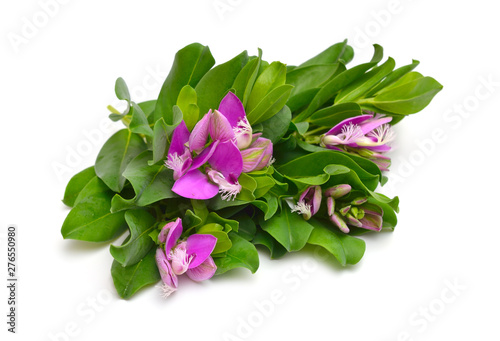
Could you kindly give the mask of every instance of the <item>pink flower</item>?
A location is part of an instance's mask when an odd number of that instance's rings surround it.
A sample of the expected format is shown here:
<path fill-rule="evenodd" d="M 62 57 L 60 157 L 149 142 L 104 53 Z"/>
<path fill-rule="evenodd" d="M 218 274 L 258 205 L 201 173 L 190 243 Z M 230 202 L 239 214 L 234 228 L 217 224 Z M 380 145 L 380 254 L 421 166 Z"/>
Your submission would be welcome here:
<path fill-rule="evenodd" d="M 330 149 L 349 152 L 358 154 L 371 160 L 378 165 L 381 170 L 387 170 L 390 165 L 390 159 L 383 154 L 391 150 L 390 143 L 394 138 L 394 134 L 391 127 L 388 123 L 392 120 L 392 117 L 385 117 L 379 114 L 367 114 L 349 118 L 336 125 L 321 137 L 321 144 Z"/>
<path fill-rule="evenodd" d="M 210 255 L 214 249 L 218 238 L 211 235 L 201 234 L 194 234 L 183 240 L 179 240 L 183 230 L 181 218 L 177 218 L 174 222 L 167 223 L 162 229 L 158 237 L 159 242 L 161 243 L 156 252 L 156 261 L 163 283 L 163 296 L 167 297 L 168 295 L 177 290 L 178 282 L 177 277 L 185 273 L 189 278 L 195 281 L 202 281 L 211 278 L 214 274 L 217 268 L 211 256 Z"/>
<path fill-rule="evenodd" d="M 191 134 L 183 121 L 174 131 L 166 162 L 166 166 L 174 171 L 174 183 L 172 191 L 185 198 L 205 200 L 211 198 L 220 193 L 223 199 L 228 200 L 234 199 L 242 188 L 238 181 L 241 172 L 248 172 L 261 169 L 268 165 L 272 156 L 272 144 L 270 140 L 263 138 L 258 134 L 252 135 L 252 130 L 247 120 L 243 105 L 236 95 L 229 92 L 220 103 L 219 110 L 210 111 L 196 124 Z"/>

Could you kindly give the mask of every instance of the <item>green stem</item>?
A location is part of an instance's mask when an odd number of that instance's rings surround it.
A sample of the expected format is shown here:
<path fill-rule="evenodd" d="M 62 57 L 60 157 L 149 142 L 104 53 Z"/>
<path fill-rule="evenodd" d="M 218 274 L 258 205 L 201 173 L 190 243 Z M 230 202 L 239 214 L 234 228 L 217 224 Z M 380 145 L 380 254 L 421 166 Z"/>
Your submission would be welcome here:
<path fill-rule="evenodd" d="M 111 112 L 115 114 L 120 115 L 122 114 L 115 108 L 111 105 L 109 105 L 108 104 L 107 109 Z"/>
<path fill-rule="evenodd" d="M 321 132 L 327 129 L 324 128 L 326 127 L 321 127 L 307 132 L 304 134 L 304 138 L 305 137 L 316 134 L 316 133 Z"/>

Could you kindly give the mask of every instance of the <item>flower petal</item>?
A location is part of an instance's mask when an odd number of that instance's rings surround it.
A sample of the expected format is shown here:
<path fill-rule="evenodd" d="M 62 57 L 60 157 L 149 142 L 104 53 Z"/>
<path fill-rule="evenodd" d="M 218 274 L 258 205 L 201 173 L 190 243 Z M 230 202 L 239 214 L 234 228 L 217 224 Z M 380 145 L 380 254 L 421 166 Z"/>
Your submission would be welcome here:
<path fill-rule="evenodd" d="M 167 224 L 164 228 L 165 229 L 168 225 L 168 234 L 165 240 L 165 252 L 168 259 L 170 259 L 169 254 L 170 256 L 170 251 L 180 237 L 182 233 L 183 229 L 182 225 L 182 221 L 179 217 L 173 222 L 171 222 Z"/>
<path fill-rule="evenodd" d="M 227 141 L 225 142 L 221 142 L 216 148 L 212 156 L 208 161 L 212 168 L 220 172 L 225 177 L 229 179 L 231 174 L 237 179 L 240 175 L 242 171 L 243 167 L 243 161 L 241 153 L 233 141 Z"/>
<path fill-rule="evenodd" d="M 242 103 L 238 97 L 232 92 L 228 92 L 228 94 L 224 97 L 220 103 L 218 110 L 225 116 L 232 127 L 236 127 L 239 121 L 247 117 Z"/>
<path fill-rule="evenodd" d="M 375 117 L 364 122 L 360 124 L 360 128 L 361 128 L 363 134 L 366 134 L 377 128 L 382 125 L 392 121 L 392 117 L 385 117 L 375 116 Z"/>
<path fill-rule="evenodd" d="M 184 121 L 181 122 L 174 130 L 172 134 L 172 138 L 168 152 L 168 155 L 172 155 L 176 152 L 179 156 L 184 154 L 185 150 L 185 144 L 189 141 L 190 133 Z"/>
<path fill-rule="evenodd" d="M 193 159 L 192 168 L 192 169 L 196 169 L 205 164 L 213 154 L 216 148 L 220 141 L 214 141 L 198 155 L 198 156 Z"/>
<path fill-rule="evenodd" d="M 358 125 L 367 120 L 373 117 L 371 116 L 373 115 L 360 115 L 354 117 L 348 118 L 342 121 L 329 130 L 325 135 L 337 135 L 341 133 L 344 126 L 344 125 L 348 125 L 352 123 L 354 125 Z"/>
<path fill-rule="evenodd" d="M 217 110 L 215 110 L 211 115 L 210 121 L 209 128 L 210 135 L 213 140 L 227 141 L 232 139 L 235 137 L 233 129 L 230 124 L 226 117 Z"/>
<path fill-rule="evenodd" d="M 203 200 L 213 198 L 218 192 L 218 186 L 214 184 L 210 183 L 207 176 L 197 169 L 191 170 L 175 182 L 173 188 L 172 186 L 172 191 L 181 196 L 186 198 Z"/>
<path fill-rule="evenodd" d="M 188 277 L 194 281 L 198 282 L 209 279 L 214 275 L 217 269 L 217 267 L 211 256 L 209 256 L 203 263 L 196 267 L 191 269 L 188 269 L 186 273 Z"/>
<path fill-rule="evenodd" d="M 160 273 L 161 278 L 165 285 L 173 291 L 177 290 L 178 282 L 177 276 L 173 272 L 171 268 L 170 264 L 165 255 L 164 251 L 159 247 L 156 252 L 155 260 Z"/>
<path fill-rule="evenodd" d="M 207 141 L 208 136 L 209 132 L 209 128 L 211 113 L 211 109 L 194 127 L 189 138 L 189 147 L 191 152 L 195 151 L 196 153 L 200 153 L 203 149 Z"/>
<path fill-rule="evenodd" d="M 189 269 L 195 268 L 204 262 L 210 255 L 214 249 L 217 242 L 217 238 L 215 236 L 207 234 L 194 234 L 188 237 L 187 242 L 186 251 L 188 256 L 194 256 L 189 265 Z"/>

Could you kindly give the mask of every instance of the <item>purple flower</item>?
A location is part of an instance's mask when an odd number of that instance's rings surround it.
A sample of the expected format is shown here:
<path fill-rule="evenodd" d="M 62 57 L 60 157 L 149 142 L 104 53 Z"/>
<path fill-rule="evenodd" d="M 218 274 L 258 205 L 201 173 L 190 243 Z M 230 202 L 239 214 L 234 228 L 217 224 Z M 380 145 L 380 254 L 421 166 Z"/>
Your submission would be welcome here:
<path fill-rule="evenodd" d="M 326 134 L 321 137 L 321 145 L 331 149 L 359 154 L 371 160 L 378 165 L 381 170 L 388 170 L 390 163 L 390 159 L 382 154 L 391 150 L 390 143 L 394 138 L 394 134 L 391 127 L 388 123 L 392 120 L 392 117 L 385 117 L 379 114 L 367 114 L 346 119 L 341 122 L 328 131 Z"/>
<path fill-rule="evenodd" d="M 242 103 L 234 93 L 228 93 L 221 102 L 218 110 L 210 111 L 196 124 L 191 134 L 183 121 L 174 131 L 166 162 L 166 166 L 174 171 L 174 183 L 172 191 L 183 197 L 202 200 L 209 199 L 220 193 L 223 199 L 228 200 L 234 199 L 242 188 L 238 182 L 238 178 L 242 172 L 248 172 L 261 169 L 268 165 L 272 155 L 272 144 L 270 140 L 263 138 L 258 134 L 252 135 L 252 129 L 248 123 Z"/>
<path fill-rule="evenodd" d="M 292 212 L 296 212 L 303 215 L 304 219 L 308 220 L 314 215 L 318 212 L 321 203 L 322 195 L 320 186 L 310 186 L 302 193 L 297 204 L 292 208 Z"/>
<path fill-rule="evenodd" d="M 211 256 L 210 255 L 214 249 L 218 238 L 211 235 L 199 234 L 194 234 L 190 236 L 185 240 L 179 240 L 183 230 L 181 218 L 177 218 L 174 222 L 167 223 L 162 229 L 158 237 L 159 242 L 161 243 L 156 252 L 156 261 L 163 283 L 163 296 L 167 297 L 173 292 L 177 290 L 178 282 L 177 276 L 181 275 L 185 273 L 189 278 L 195 281 L 202 281 L 211 278 L 214 274 L 217 268 Z"/>

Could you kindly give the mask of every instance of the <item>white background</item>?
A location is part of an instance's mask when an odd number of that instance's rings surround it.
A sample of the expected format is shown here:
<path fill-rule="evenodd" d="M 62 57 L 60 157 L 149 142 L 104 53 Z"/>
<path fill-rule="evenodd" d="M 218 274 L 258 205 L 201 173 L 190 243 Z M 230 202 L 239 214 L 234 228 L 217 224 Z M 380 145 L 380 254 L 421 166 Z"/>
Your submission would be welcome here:
<path fill-rule="evenodd" d="M 16 340 L 164 339 L 239 340 L 303 339 L 372 340 L 497 340 L 500 336 L 498 325 L 500 304 L 497 245 L 500 238 L 498 218 L 498 145 L 500 74 L 497 11 L 488 0 L 441 2 L 426 0 L 329 1 L 201 0 L 177 1 L 70 1 L 2 1 L 0 6 L 1 38 L 0 88 L 1 104 L 1 131 L 0 280 L 0 335 Z M 177 50 L 194 41 L 208 45 L 219 64 L 246 49 L 253 55 L 259 46 L 264 52 L 264 60 L 297 64 L 347 37 L 357 53 L 352 66 L 369 60 L 373 43 L 380 43 L 399 66 L 411 63 L 412 58 L 422 62 L 416 70 L 437 79 L 445 88 L 424 111 L 403 121 L 397 128 L 398 138 L 388 185 L 380 191 L 401 197 L 399 224 L 395 232 L 366 236 L 366 255 L 358 265 L 343 269 L 331 261 L 318 260 L 313 251 L 291 254 L 279 261 L 270 261 L 267 252 L 260 249 L 261 267 L 254 275 L 243 269 L 200 284 L 181 279 L 179 291 L 166 300 L 159 298 L 159 290 L 152 285 L 127 301 L 119 299 L 114 290 L 109 270 L 112 260 L 107 246 L 63 240 L 59 230 L 68 211 L 61 202 L 65 186 L 72 175 L 93 164 L 101 145 L 120 125 L 107 126 L 107 104 L 116 103 L 113 88 L 116 77 L 125 78 L 136 101 L 155 98 Z M 6 248 L 5 232 L 9 223 L 18 225 L 18 334 L 7 333 Z M 265 318 L 257 308 L 259 304 L 267 309 Z"/>

